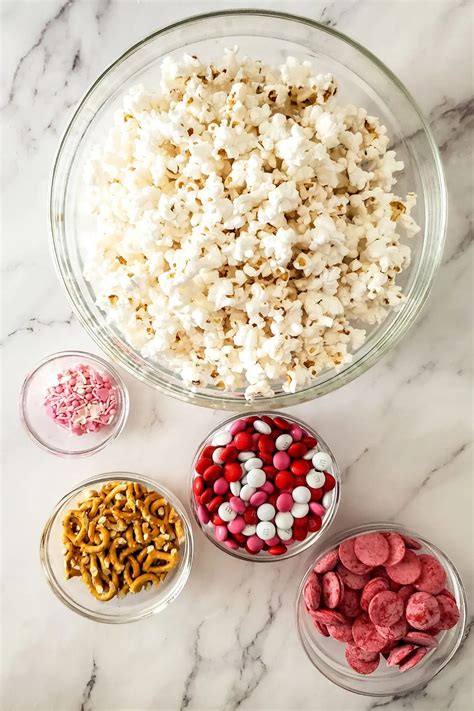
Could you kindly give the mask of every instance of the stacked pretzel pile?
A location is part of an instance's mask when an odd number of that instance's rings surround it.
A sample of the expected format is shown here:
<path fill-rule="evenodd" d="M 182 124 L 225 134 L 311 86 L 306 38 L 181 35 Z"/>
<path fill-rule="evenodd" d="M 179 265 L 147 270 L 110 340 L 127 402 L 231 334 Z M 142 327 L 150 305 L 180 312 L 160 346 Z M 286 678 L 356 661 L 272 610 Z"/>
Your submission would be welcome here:
<path fill-rule="evenodd" d="M 79 575 L 92 595 L 99 600 L 107 601 L 116 596 L 122 597 L 130 592 L 135 593 L 154 584 L 161 584 L 169 572 L 177 566 L 179 561 L 179 548 L 184 540 L 183 526 L 175 510 L 159 493 L 134 482 L 124 481 L 112 481 L 103 485 L 99 491 L 91 490 L 86 493 L 86 498 L 74 509 L 68 511 L 63 520 L 63 534 L 66 580 Z"/>

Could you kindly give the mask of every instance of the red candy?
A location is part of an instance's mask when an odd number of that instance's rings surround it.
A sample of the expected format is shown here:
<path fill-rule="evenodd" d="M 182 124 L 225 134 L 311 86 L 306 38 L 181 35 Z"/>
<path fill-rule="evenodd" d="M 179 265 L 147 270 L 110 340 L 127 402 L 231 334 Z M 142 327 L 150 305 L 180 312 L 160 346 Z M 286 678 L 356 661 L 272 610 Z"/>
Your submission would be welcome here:
<path fill-rule="evenodd" d="M 212 513 L 216 512 L 219 507 L 224 501 L 224 500 L 223 496 L 215 496 L 209 503 L 207 508 L 210 513 Z"/>
<path fill-rule="evenodd" d="M 248 507 L 247 507 L 243 515 L 246 524 L 251 525 L 255 525 L 257 524 L 259 519 L 258 520 L 257 512 L 256 508 L 250 506 Z"/>
<path fill-rule="evenodd" d="M 379 665 L 380 657 L 379 653 L 374 654 L 369 658 L 364 658 L 364 650 L 360 650 L 354 645 L 348 644 L 346 647 L 345 656 L 349 666 L 357 672 L 365 675 L 373 673 Z"/>
<path fill-rule="evenodd" d="M 224 466 L 224 476 L 226 480 L 230 482 L 234 482 L 239 481 L 242 476 L 242 469 L 240 464 L 236 462 L 226 463 Z"/>
<path fill-rule="evenodd" d="M 360 600 L 360 604 L 363 610 L 368 611 L 370 602 L 371 602 L 372 598 L 380 592 L 389 590 L 389 584 L 384 578 L 380 577 L 376 577 L 369 581 L 364 588 L 362 592 Z"/>
<path fill-rule="evenodd" d="M 258 442 L 258 448 L 260 452 L 267 454 L 272 454 L 275 449 L 275 443 L 271 436 L 263 434 L 260 438 Z"/>
<path fill-rule="evenodd" d="M 422 591 L 430 593 L 435 595 L 440 593 L 444 588 L 446 581 L 446 574 L 440 563 L 431 555 L 420 554 L 418 558 L 421 564 L 421 573 L 414 584 L 416 589 Z"/>
<path fill-rule="evenodd" d="M 322 593 L 325 606 L 330 609 L 337 608 L 342 599 L 344 587 L 342 582 L 338 575 L 332 571 L 324 574 L 322 581 Z"/>
<path fill-rule="evenodd" d="M 368 607 L 368 611 L 370 619 L 376 626 L 389 627 L 393 626 L 402 616 L 404 612 L 404 603 L 402 599 L 398 597 L 397 593 L 388 590 L 384 590 L 376 594 L 371 600 Z"/>
<path fill-rule="evenodd" d="M 425 647 L 419 647 L 407 657 L 406 657 L 404 662 L 399 666 L 399 671 L 403 672 L 407 671 L 412 668 L 417 664 L 425 657 L 429 650 Z"/>
<path fill-rule="evenodd" d="M 271 555 L 278 556 L 276 555 L 281 555 L 287 551 L 287 549 L 284 545 L 280 544 L 281 545 L 272 546 L 268 548 L 268 553 Z"/>
<path fill-rule="evenodd" d="M 206 505 L 214 498 L 214 494 L 213 489 L 210 488 L 205 490 L 199 499 L 200 504 L 205 505 Z"/>
<path fill-rule="evenodd" d="M 295 486 L 295 477 L 289 472 L 284 470 L 277 473 L 275 480 L 275 484 L 278 489 L 282 490 L 293 489 Z"/>
<path fill-rule="evenodd" d="M 216 464 L 212 464 L 214 465 L 208 467 L 204 472 L 203 477 L 204 481 L 208 483 L 213 482 L 219 478 L 222 474 L 222 467 Z"/>
<path fill-rule="evenodd" d="M 280 429 L 286 431 L 290 430 L 292 426 L 292 425 L 283 418 L 278 416 L 273 419 L 275 425 Z"/>
<path fill-rule="evenodd" d="M 384 564 L 389 555 L 389 545 L 387 540 L 382 533 L 369 533 L 355 537 L 354 544 L 354 552 L 357 558 L 364 564 L 369 567 L 373 567 L 379 565 Z"/>
<path fill-rule="evenodd" d="M 213 460 L 210 458 L 205 457 L 201 457 L 196 464 L 195 469 L 197 473 L 197 474 L 202 475 L 206 470 L 208 468 L 213 465 Z"/>
<path fill-rule="evenodd" d="M 430 594 L 425 592 L 415 592 L 408 600 L 406 607 L 406 618 L 408 623 L 414 628 L 418 630 L 425 630 L 437 625 L 440 620 L 441 614 L 439 604 L 436 598 Z"/>
<path fill-rule="evenodd" d="M 205 446 L 201 453 L 201 458 L 204 458 L 211 459 L 212 462 L 212 456 L 214 452 L 216 449 L 216 447 L 212 445 L 209 445 Z"/>
<path fill-rule="evenodd" d="M 389 566 L 394 565 L 398 563 L 403 559 L 405 555 L 406 547 L 402 537 L 397 533 L 390 532 L 383 534 L 388 542 L 389 548 L 389 556 L 383 565 Z"/>
<path fill-rule="evenodd" d="M 290 468 L 292 473 L 296 476 L 304 476 L 310 471 L 311 465 L 309 461 L 302 459 L 295 459 L 291 464 Z"/>
<path fill-rule="evenodd" d="M 411 550 L 407 549 L 404 558 L 398 563 L 392 566 L 388 566 L 386 569 L 391 580 L 402 585 L 405 585 L 413 583 L 418 579 L 421 571 L 421 563 L 417 555 Z"/>
<path fill-rule="evenodd" d="M 227 445 L 220 454 L 220 462 L 224 463 L 236 461 L 239 453 L 238 448 L 233 445 Z"/>
<path fill-rule="evenodd" d="M 439 594 L 436 599 L 440 609 L 440 619 L 438 625 L 441 630 L 445 630 L 450 629 L 456 625 L 459 621 L 460 613 L 455 600 L 448 595 L 443 594 Z"/>
<path fill-rule="evenodd" d="M 322 521 L 321 517 L 315 514 L 311 513 L 308 517 L 308 531 L 312 533 L 317 531 L 321 529 L 322 525 Z"/>
<path fill-rule="evenodd" d="M 198 476 L 193 479 L 193 490 L 194 494 L 198 497 L 203 493 L 205 486 L 204 479 L 200 476 Z"/>
<path fill-rule="evenodd" d="M 325 573 L 333 570 L 339 560 L 338 549 L 333 550 L 328 552 L 321 558 L 317 562 L 314 567 L 314 571 L 317 573 Z"/>
<path fill-rule="evenodd" d="M 233 443 L 236 448 L 240 451 L 250 451 L 253 443 L 252 436 L 245 431 L 237 433 L 238 434 L 234 438 Z"/>
<path fill-rule="evenodd" d="M 325 493 L 326 493 L 334 489 L 336 482 L 336 481 L 332 474 L 325 472 L 325 483 L 323 487 Z"/>
<path fill-rule="evenodd" d="M 325 636 L 329 635 L 338 641 L 346 642 L 346 661 L 356 671 L 363 674 L 372 673 L 378 666 L 381 653 L 385 658 L 389 667 L 398 666 L 400 673 L 411 669 L 438 645 L 437 634 L 453 627 L 459 622 L 460 613 L 453 593 L 445 588 L 446 574 L 440 562 L 432 555 L 415 553 L 419 548 L 418 542 L 394 532 L 370 532 L 344 541 L 317 561 L 311 575 L 312 587 L 318 590 L 318 608 L 308 610 L 316 630 Z M 295 538 L 302 523 L 295 520 L 293 530 Z"/>
<path fill-rule="evenodd" d="M 300 458 L 304 456 L 308 450 L 306 446 L 300 442 L 298 443 L 293 443 L 287 450 L 290 457 L 295 458 Z"/>
<path fill-rule="evenodd" d="M 415 648 L 415 644 L 406 644 L 394 648 L 390 653 L 387 660 L 387 666 L 392 666 L 399 665 Z"/>

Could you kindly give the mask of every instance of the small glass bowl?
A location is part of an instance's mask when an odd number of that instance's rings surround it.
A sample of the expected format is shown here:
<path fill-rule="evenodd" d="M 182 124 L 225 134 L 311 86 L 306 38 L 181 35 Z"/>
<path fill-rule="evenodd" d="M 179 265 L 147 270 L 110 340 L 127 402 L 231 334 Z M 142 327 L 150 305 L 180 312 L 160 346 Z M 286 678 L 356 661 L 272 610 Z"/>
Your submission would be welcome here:
<path fill-rule="evenodd" d="M 163 485 L 147 477 L 127 472 L 111 472 L 94 476 L 86 480 L 62 498 L 55 507 L 43 530 L 40 546 L 40 555 L 42 566 L 48 582 L 56 596 L 71 610 L 89 619 L 99 622 L 113 624 L 120 624 L 138 621 L 161 611 L 175 600 L 186 584 L 192 567 L 194 546 L 190 519 L 179 499 Z M 93 597 L 79 577 L 66 580 L 64 574 L 64 561 L 62 535 L 62 521 L 67 510 L 74 507 L 87 490 L 115 480 L 137 483 L 163 495 L 174 508 L 180 517 L 185 534 L 185 540 L 180 549 L 180 561 L 177 567 L 169 572 L 162 584 L 135 594 L 129 594 L 122 598 L 115 597 L 104 603 Z"/>
<path fill-rule="evenodd" d="M 263 550 L 256 554 L 249 553 L 245 548 L 231 549 L 217 539 L 213 533 L 214 527 L 212 523 L 202 524 L 198 516 L 198 508 L 193 489 L 193 481 L 196 475 L 195 467 L 199 454 L 205 445 L 209 444 L 216 434 L 229 428 L 234 421 L 250 416 L 247 413 L 236 415 L 222 422 L 210 432 L 197 448 L 191 467 L 189 486 L 191 508 L 198 526 L 207 538 L 218 548 L 233 557 L 248 561 L 263 563 L 269 563 L 291 558 L 301 553 L 309 548 L 321 537 L 331 524 L 337 512 L 339 506 L 341 494 L 341 481 L 340 472 L 333 452 L 319 434 L 304 422 L 296 417 L 285 413 L 270 411 L 253 412 L 253 417 L 260 417 L 264 415 L 271 417 L 280 416 L 290 423 L 298 425 L 311 436 L 317 439 L 317 450 L 326 452 L 331 456 L 332 464 L 328 471 L 335 479 L 335 486 L 332 492 L 332 499 L 322 520 L 322 526 L 318 531 L 311 533 L 302 541 L 295 541 L 286 552 L 280 555 L 272 555 Z"/>
<path fill-rule="evenodd" d="M 27 375 L 20 392 L 20 417 L 27 432 L 36 444 L 48 452 L 63 457 L 83 457 L 91 455 L 101 450 L 118 437 L 124 428 L 129 413 L 129 398 L 126 386 L 116 369 L 100 357 L 86 352 L 76 351 L 63 351 L 51 355 L 44 359 Z M 97 432 L 90 432 L 79 436 L 58 425 L 46 414 L 43 403 L 48 387 L 57 384 L 57 375 L 66 369 L 75 367 L 80 364 L 89 365 L 100 373 L 108 376 L 114 385 L 117 402 L 117 412 L 111 424 L 102 428 Z"/>
<path fill-rule="evenodd" d="M 368 524 L 343 531 L 325 542 L 317 551 L 299 586 L 296 598 L 296 622 L 303 647 L 312 664 L 329 680 L 348 691 L 368 696 L 380 697 L 404 694 L 424 686 L 447 665 L 461 645 L 466 626 L 466 595 L 460 576 L 453 564 L 441 550 L 418 534 L 400 525 L 382 522 Z M 303 596 L 304 586 L 316 563 L 322 556 L 345 540 L 361 534 L 380 530 L 398 533 L 417 540 L 422 548 L 417 552 L 430 554 L 437 558 L 444 568 L 447 576 L 446 588 L 453 593 L 460 611 L 460 619 L 455 627 L 438 635 L 439 646 L 429 652 L 423 660 L 410 670 L 400 673 L 397 667 L 389 667 L 381 661 L 376 671 L 367 676 L 359 674 L 349 667 L 344 656 L 345 644 L 328 637 L 324 637 L 317 632 L 305 607 Z"/>

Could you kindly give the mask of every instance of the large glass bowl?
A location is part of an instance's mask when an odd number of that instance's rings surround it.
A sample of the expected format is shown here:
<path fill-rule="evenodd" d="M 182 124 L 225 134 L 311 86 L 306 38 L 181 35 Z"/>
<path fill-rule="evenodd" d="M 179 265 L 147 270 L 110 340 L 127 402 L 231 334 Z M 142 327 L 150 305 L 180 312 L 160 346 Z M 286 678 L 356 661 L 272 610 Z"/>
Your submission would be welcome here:
<path fill-rule="evenodd" d="M 423 687 L 448 664 L 461 645 L 466 627 L 467 607 L 465 590 L 458 572 L 447 556 L 433 544 L 418 534 L 400 525 L 389 523 L 371 523 L 344 531 L 319 545 L 299 586 L 296 598 L 296 621 L 300 638 L 307 656 L 315 667 L 328 679 L 346 690 L 365 695 L 378 697 L 402 695 Z M 348 538 L 374 531 L 385 531 L 396 532 L 415 540 L 422 546 L 415 552 L 433 555 L 441 564 L 447 573 L 446 587 L 455 597 L 461 615 L 456 626 L 438 635 L 439 646 L 431 650 L 421 662 L 408 671 L 401 673 L 397 667 L 388 667 L 382 660 L 375 672 L 366 676 L 359 674 L 349 667 L 344 657 L 345 645 L 330 637 L 326 638 L 316 632 L 303 600 L 303 591 L 306 581 L 311 574 L 317 561 Z"/>
<path fill-rule="evenodd" d="M 40 546 L 40 557 L 44 573 L 51 588 L 57 597 L 71 610 L 86 618 L 98 622 L 116 624 L 138 621 L 161 611 L 175 600 L 186 584 L 192 567 L 194 546 L 192 528 L 187 512 L 178 498 L 164 486 L 150 478 L 127 472 L 113 472 L 94 476 L 84 481 L 60 500 L 46 523 L 42 534 Z M 118 480 L 137 483 L 148 489 L 160 493 L 174 508 L 181 520 L 184 531 L 184 541 L 180 548 L 180 562 L 166 577 L 162 584 L 121 598 L 117 596 L 106 602 L 99 601 L 90 594 L 80 577 L 75 577 L 66 581 L 64 571 L 64 558 L 62 537 L 63 531 L 62 521 L 67 511 L 77 506 L 89 490 L 96 489 L 109 482 Z"/>
<path fill-rule="evenodd" d="M 100 76 L 82 99 L 61 141 L 53 171 L 50 201 L 50 216 L 54 261 L 78 319 L 106 354 L 140 380 L 177 398 L 204 406 L 230 410 L 253 410 L 294 405 L 325 394 L 349 382 L 372 366 L 401 339 L 417 316 L 427 297 L 442 254 L 446 224 L 446 189 L 439 154 L 430 130 L 417 105 L 400 81 L 374 56 L 358 44 L 332 29 L 306 19 L 264 10 L 234 10 L 189 18 L 156 32 L 132 47 Z M 241 53 L 277 66 L 289 55 L 312 61 L 320 72 L 332 72 L 338 81 L 340 100 L 364 107 L 386 126 L 399 159 L 405 163 L 405 170 L 398 177 L 397 193 L 417 192 L 418 200 L 414 216 L 422 230 L 410 243 L 413 253 L 411 265 L 399 280 L 408 298 L 397 312 L 392 311 L 382 324 L 370 330 L 365 344 L 356 351 L 352 362 L 338 369 L 325 371 L 309 386 L 289 395 L 277 386 L 273 397 L 261 397 L 246 403 L 243 391 L 225 392 L 213 387 L 192 389 L 165 366 L 144 358 L 126 342 L 119 332 L 109 325 L 95 302 L 93 290 L 83 275 L 83 246 L 94 228 L 93 222 L 81 213 L 84 164 L 93 145 L 101 141 L 124 92 L 137 83 L 155 86 L 159 79 L 161 61 L 167 55 L 179 57 L 184 53 L 195 54 L 207 62 L 223 55 L 223 49 L 238 44 Z"/>

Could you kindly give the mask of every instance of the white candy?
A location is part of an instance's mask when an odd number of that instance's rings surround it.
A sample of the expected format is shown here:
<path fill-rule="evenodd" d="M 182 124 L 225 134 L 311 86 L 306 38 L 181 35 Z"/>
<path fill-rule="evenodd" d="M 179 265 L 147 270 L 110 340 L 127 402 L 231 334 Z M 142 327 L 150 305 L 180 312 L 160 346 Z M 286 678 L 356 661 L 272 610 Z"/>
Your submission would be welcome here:
<path fill-rule="evenodd" d="M 307 487 L 303 486 L 298 486 L 293 489 L 292 494 L 293 499 L 296 503 L 301 504 L 306 504 L 310 501 L 311 497 L 311 493 Z"/>
<path fill-rule="evenodd" d="M 250 484 L 245 484 L 242 488 L 240 492 L 240 498 L 244 501 L 249 501 L 251 497 L 256 491 L 257 490 L 249 485 Z"/>
<path fill-rule="evenodd" d="M 238 460 L 241 462 L 245 462 L 250 459 L 255 458 L 255 452 L 245 451 L 244 452 L 240 452 L 238 456 Z"/>
<path fill-rule="evenodd" d="M 311 460 L 313 456 L 317 453 L 317 448 L 315 447 L 308 450 L 304 456 L 303 454 L 303 459 L 307 460 L 307 461 Z"/>
<path fill-rule="evenodd" d="M 331 466 L 332 462 L 331 458 L 328 453 L 322 452 L 317 452 L 312 459 L 312 463 L 315 469 L 322 471 L 328 470 Z"/>
<path fill-rule="evenodd" d="M 256 535 L 262 540 L 269 540 L 275 536 L 276 530 L 274 524 L 269 521 L 260 521 L 256 527 Z"/>
<path fill-rule="evenodd" d="M 241 491 L 242 485 L 239 481 L 233 481 L 235 482 L 230 482 L 230 489 L 231 493 L 235 496 L 239 496 Z"/>
<path fill-rule="evenodd" d="M 220 457 L 225 448 L 222 447 L 217 447 L 219 448 L 215 449 L 212 455 L 212 459 L 215 463 L 219 464 L 222 463 Z"/>
<path fill-rule="evenodd" d="M 289 512 L 278 512 L 275 517 L 275 525 L 280 529 L 291 529 L 293 524 L 294 518 Z"/>
<path fill-rule="evenodd" d="M 324 495 L 321 502 L 325 509 L 329 508 L 332 502 L 332 491 L 324 494 Z"/>
<path fill-rule="evenodd" d="M 218 447 L 224 447 L 232 441 L 232 436 L 228 431 L 224 431 L 216 433 L 212 440 L 212 445 Z"/>
<path fill-rule="evenodd" d="M 266 480 L 266 476 L 264 471 L 260 469 L 256 468 L 249 471 L 247 475 L 247 480 L 249 485 L 256 488 L 262 487 Z"/>
<path fill-rule="evenodd" d="M 286 450 L 290 447 L 293 442 L 293 438 L 288 434 L 280 434 L 275 441 L 275 445 L 278 450 L 282 451 Z"/>
<path fill-rule="evenodd" d="M 319 488 L 323 486 L 325 482 L 325 476 L 323 472 L 320 472 L 314 469 L 311 469 L 306 476 L 306 481 L 308 485 L 312 488 Z"/>
<path fill-rule="evenodd" d="M 286 529 L 277 528 L 277 534 L 280 538 L 281 540 L 286 541 L 292 538 L 292 528 Z"/>
<path fill-rule="evenodd" d="M 258 469 L 262 467 L 263 466 L 263 462 L 260 458 L 256 457 L 249 459 L 244 463 L 244 467 L 246 471 L 250 471 L 252 469 Z"/>
<path fill-rule="evenodd" d="M 275 509 L 273 505 L 268 503 L 265 503 L 260 505 L 257 509 L 257 514 L 258 518 L 262 521 L 270 521 L 274 518 L 275 514 Z"/>
<path fill-rule="evenodd" d="M 242 486 L 248 483 L 248 479 L 247 474 L 244 474 L 240 481 Z"/>
<path fill-rule="evenodd" d="M 291 513 L 294 518 L 302 518 L 308 514 L 309 508 L 308 504 L 304 503 L 294 503 L 292 509 L 291 508 Z"/>
<path fill-rule="evenodd" d="M 218 511 L 218 515 L 223 521 L 228 522 L 232 521 L 236 517 L 237 513 L 231 508 L 228 502 L 223 502 L 219 507 Z"/>
<path fill-rule="evenodd" d="M 270 426 L 266 423 L 261 420 L 256 420 L 253 424 L 254 429 L 258 432 L 262 434 L 270 434 L 272 430 Z"/>
<path fill-rule="evenodd" d="M 250 536 L 254 535 L 256 531 L 256 527 L 255 525 L 247 524 L 243 530 L 242 529 L 242 534 L 246 536 Z"/>

